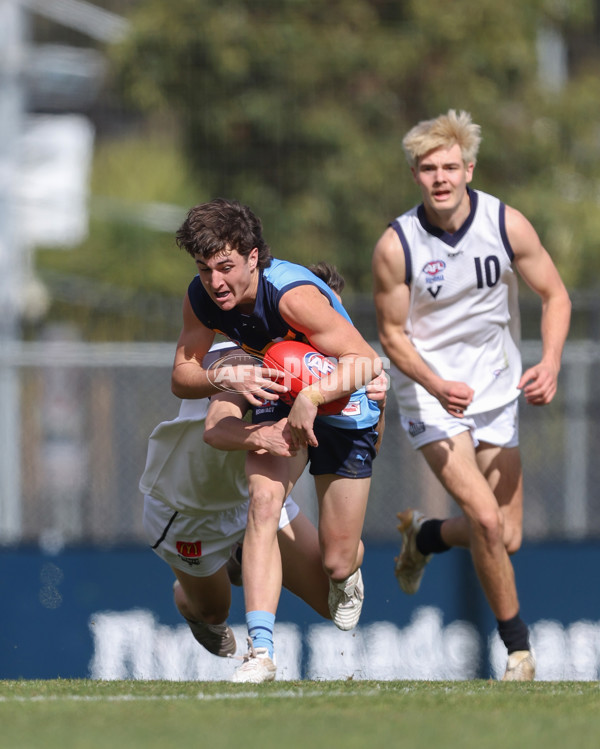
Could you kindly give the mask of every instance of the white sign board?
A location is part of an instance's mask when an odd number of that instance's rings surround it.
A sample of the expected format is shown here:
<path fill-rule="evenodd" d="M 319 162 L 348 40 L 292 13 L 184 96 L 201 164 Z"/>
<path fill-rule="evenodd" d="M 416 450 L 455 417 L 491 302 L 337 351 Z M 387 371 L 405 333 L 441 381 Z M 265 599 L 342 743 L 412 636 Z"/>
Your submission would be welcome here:
<path fill-rule="evenodd" d="M 18 162 L 15 190 L 15 204 L 19 236 L 32 247 L 72 247 L 82 242 L 88 234 L 88 210 L 89 180 L 93 153 L 94 131 L 92 124 L 86 117 L 79 115 L 28 116 L 17 146 Z"/>

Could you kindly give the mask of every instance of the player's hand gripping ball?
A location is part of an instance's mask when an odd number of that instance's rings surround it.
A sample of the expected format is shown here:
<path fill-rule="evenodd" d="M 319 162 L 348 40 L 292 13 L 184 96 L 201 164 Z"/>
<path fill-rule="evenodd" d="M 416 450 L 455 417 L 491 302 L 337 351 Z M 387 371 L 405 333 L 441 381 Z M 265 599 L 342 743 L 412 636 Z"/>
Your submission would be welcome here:
<path fill-rule="evenodd" d="M 280 394 L 280 399 L 288 405 L 292 405 L 299 392 L 304 388 L 318 381 L 335 370 L 337 366 L 337 360 L 332 357 L 328 357 L 317 351 L 309 345 L 298 341 L 281 341 L 273 344 L 268 348 L 263 360 L 264 366 L 278 370 L 284 374 L 283 378 L 277 381 L 289 387 L 288 393 Z M 327 415 L 339 414 L 343 410 L 350 400 L 350 395 L 346 395 L 331 402 L 318 406 L 318 414 Z"/>

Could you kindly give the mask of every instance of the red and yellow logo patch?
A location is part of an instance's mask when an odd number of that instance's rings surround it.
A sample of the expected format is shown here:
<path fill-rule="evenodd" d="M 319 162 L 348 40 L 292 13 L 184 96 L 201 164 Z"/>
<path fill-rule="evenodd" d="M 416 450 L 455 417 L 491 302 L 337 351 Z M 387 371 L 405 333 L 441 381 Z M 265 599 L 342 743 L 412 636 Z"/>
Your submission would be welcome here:
<path fill-rule="evenodd" d="M 185 558 L 194 558 L 202 556 L 202 543 L 199 539 L 198 541 L 176 541 L 176 547 L 179 555 Z"/>

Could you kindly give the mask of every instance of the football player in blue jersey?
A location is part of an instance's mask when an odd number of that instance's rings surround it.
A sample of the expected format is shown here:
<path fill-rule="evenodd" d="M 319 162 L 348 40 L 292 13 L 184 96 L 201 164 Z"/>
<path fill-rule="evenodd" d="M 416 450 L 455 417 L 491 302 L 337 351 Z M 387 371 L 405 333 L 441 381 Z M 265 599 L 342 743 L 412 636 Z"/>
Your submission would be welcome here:
<path fill-rule="evenodd" d="M 327 284 L 303 266 L 273 258 L 262 234 L 261 222 L 248 207 L 236 201 L 218 199 L 193 207 L 177 233 L 177 243 L 194 258 L 198 273 L 189 286 L 183 305 L 183 325 L 176 351 L 172 375 L 172 391 L 181 398 L 201 398 L 225 389 L 241 392 L 253 407 L 268 401 L 278 401 L 278 394 L 287 391 L 276 370 L 239 365 L 219 367 L 218 378 L 201 364 L 217 333 L 224 335 L 252 355 L 261 356 L 275 340 L 295 340 L 307 342 L 326 355 L 338 359 L 336 371 L 300 391 L 291 408 L 276 402 L 268 418 L 287 417 L 286 435 L 294 456 L 289 458 L 249 452 L 246 465 L 251 499 L 244 543 L 243 575 L 247 623 L 252 646 L 244 663 L 234 674 L 234 681 L 264 681 L 274 679 L 273 629 L 281 585 L 281 559 L 277 541 L 277 525 L 283 501 L 309 460 L 319 502 L 319 536 L 323 566 L 329 579 L 329 608 L 333 620 L 340 629 L 350 629 L 358 623 L 364 594 L 360 569 L 363 551 L 361 536 L 378 436 L 379 405 L 367 396 L 365 386 L 380 374 L 383 366 L 377 354 L 354 327 L 341 302 Z M 318 415 L 318 407 L 350 394 L 349 404 L 340 415 Z"/>

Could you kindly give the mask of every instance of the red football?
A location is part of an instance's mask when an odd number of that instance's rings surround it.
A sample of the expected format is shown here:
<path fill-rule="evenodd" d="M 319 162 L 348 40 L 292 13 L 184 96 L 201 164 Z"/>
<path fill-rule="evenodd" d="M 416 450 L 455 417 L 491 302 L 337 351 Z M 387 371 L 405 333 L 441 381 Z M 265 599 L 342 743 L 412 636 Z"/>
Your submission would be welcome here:
<path fill-rule="evenodd" d="M 326 356 L 307 344 L 297 341 L 281 341 L 270 345 L 264 357 L 263 362 L 265 366 L 284 372 L 284 378 L 277 381 L 288 386 L 289 390 L 286 394 L 280 394 L 280 399 L 288 405 L 292 405 L 299 391 L 334 371 L 337 365 L 336 358 Z M 350 396 L 348 395 L 326 404 L 319 406 L 318 413 L 324 415 L 339 414 L 349 402 Z"/>

